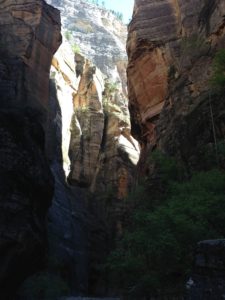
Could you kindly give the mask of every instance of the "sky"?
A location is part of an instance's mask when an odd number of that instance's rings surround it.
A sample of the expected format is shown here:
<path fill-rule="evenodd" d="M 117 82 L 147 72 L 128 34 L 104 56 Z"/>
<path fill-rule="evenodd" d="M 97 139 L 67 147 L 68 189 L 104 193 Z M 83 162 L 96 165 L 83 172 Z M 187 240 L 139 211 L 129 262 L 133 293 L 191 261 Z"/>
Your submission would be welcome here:
<path fill-rule="evenodd" d="M 126 25 L 132 17 L 133 10 L 134 0 L 104 0 L 106 8 L 109 9 L 111 9 L 122 13 L 123 15 L 123 20 Z M 100 4 L 101 0 L 99 2 Z"/>

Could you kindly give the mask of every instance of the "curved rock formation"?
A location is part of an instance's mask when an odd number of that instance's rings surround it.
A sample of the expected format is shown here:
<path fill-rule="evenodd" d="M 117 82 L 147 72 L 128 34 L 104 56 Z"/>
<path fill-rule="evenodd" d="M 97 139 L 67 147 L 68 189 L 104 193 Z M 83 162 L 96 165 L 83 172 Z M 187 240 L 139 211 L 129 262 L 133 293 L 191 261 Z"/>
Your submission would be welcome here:
<path fill-rule="evenodd" d="M 132 119 L 132 132 L 141 142 L 151 148 L 157 145 L 168 152 L 168 147 L 178 143 L 177 129 L 182 127 L 177 123 L 178 119 L 183 119 L 187 126 L 187 119 L 200 105 L 207 106 L 207 99 L 210 88 L 209 81 L 211 75 L 212 61 L 216 51 L 224 47 L 224 1 L 198 1 L 198 4 L 194 1 L 180 1 L 166 0 L 160 1 L 149 0 L 142 1 L 136 0 L 133 18 L 129 26 L 127 49 L 129 58 L 128 71 L 128 81 L 130 108 Z M 189 134 L 183 132 L 188 144 Z M 157 130 L 155 129 L 160 117 L 160 125 Z M 200 122 L 197 127 L 202 128 Z M 210 116 L 207 116 L 209 122 Z"/>
<path fill-rule="evenodd" d="M 57 50 L 61 40 L 60 29 L 60 20 L 58 11 L 49 6 L 43 1 L 12 1 L 8 0 L 0 2 L 0 92 L 1 96 L 0 111 L 0 163 L 1 167 L 0 176 L 0 273 L 0 292 L 2 299 L 12 299 L 15 289 L 26 276 L 40 268 L 44 261 L 46 244 L 45 225 L 45 218 L 53 193 L 53 181 L 45 155 L 45 124 L 47 117 L 49 70 L 53 53 Z"/>

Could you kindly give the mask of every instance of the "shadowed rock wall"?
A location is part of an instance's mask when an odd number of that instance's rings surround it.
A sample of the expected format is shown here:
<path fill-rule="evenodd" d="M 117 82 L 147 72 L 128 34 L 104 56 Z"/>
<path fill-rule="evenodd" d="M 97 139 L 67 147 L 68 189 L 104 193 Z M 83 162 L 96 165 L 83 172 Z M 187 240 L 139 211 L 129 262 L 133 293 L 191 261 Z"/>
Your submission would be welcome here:
<path fill-rule="evenodd" d="M 47 118 L 47 111 L 49 76 L 49 72 L 52 56 L 60 44 L 60 20 L 58 11 L 49 6 L 43 1 L 13 1 L 7 0 L 0 3 L 0 130 L 0 219 L 0 289 L 1 297 L 5 299 L 11 299 L 16 287 L 21 283 L 26 276 L 40 268 L 44 262 L 46 246 L 45 227 L 45 218 L 53 193 L 53 181 L 45 155 L 45 122 Z"/>

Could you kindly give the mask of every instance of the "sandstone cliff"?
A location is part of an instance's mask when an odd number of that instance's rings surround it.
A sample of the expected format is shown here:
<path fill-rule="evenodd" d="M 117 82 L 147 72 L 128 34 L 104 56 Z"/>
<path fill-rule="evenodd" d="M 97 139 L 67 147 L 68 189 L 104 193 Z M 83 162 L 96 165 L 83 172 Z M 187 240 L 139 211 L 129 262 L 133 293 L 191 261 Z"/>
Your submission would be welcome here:
<path fill-rule="evenodd" d="M 50 256 L 61 262 L 60 271 L 66 269 L 68 274 L 64 278 L 69 284 L 74 294 L 80 294 L 95 293 L 96 283 L 100 279 L 96 265 L 102 262 L 108 251 L 115 235 L 120 235 L 122 231 L 122 221 L 126 206 L 124 200 L 134 181 L 134 172 L 139 156 L 139 144 L 131 137 L 126 84 L 126 66 L 127 60 L 125 50 L 126 27 L 110 13 L 90 3 L 77 1 L 47 1 L 61 9 L 63 29 L 63 44 L 52 60 L 48 129 L 48 142 L 47 153 L 55 179 L 55 186 L 53 203 L 49 211 L 48 220 Z M 111 190 L 110 201 L 105 199 Z M 101 289 L 105 288 L 102 282 Z"/>
<path fill-rule="evenodd" d="M 45 127 L 48 98 L 49 72 L 52 56 L 59 46 L 61 38 L 60 31 L 60 21 L 58 11 L 49 6 L 43 1 L 9 1 L 0 2 L 0 92 L 1 96 L 0 111 L 0 163 L 1 167 L 0 176 L 0 205 L 1 209 L 0 226 L 0 266 L 0 291 L 2 299 L 11 299 L 15 289 L 26 276 L 41 267 L 44 261 L 46 242 L 45 216 L 53 194 L 53 181 L 45 155 Z"/>
<path fill-rule="evenodd" d="M 86 1 L 77 0 L 69 1 L 47 1 L 60 9 L 62 18 L 64 42 L 52 61 L 51 115 L 49 136 L 56 136 L 55 140 L 49 143 L 49 157 L 52 162 L 52 168 L 56 181 L 54 200 L 49 215 L 49 236 L 57 241 L 50 242 L 52 246 L 52 255 L 63 258 L 63 262 L 71 275 L 67 280 L 75 293 L 86 294 L 96 294 L 96 286 L 104 295 L 105 283 L 99 281 L 100 276 L 98 267 L 103 261 L 111 246 L 113 239 L 123 231 L 123 217 L 126 210 L 125 198 L 134 181 L 136 164 L 139 158 L 139 145 L 130 134 L 130 120 L 128 108 L 126 76 L 127 58 L 125 48 L 127 28 L 108 11 Z"/>
<path fill-rule="evenodd" d="M 64 46 L 52 63 L 56 69 L 52 72 L 61 72 L 61 68 L 68 69 L 61 73 L 66 86 L 70 86 L 70 92 L 60 92 L 59 97 L 67 98 L 67 106 L 61 101 L 60 105 L 66 107 L 67 115 L 62 115 L 63 131 L 63 159 L 66 169 L 66 175 L 70 174 L 70 180 L 84 186 L 88 186 L 93 192 L 98 185 L 103 189 L 110 185 L 116 186 L 118 179 L 118 169 L 124 165 L 123 158 L 119 158 L 124 151 L 131 160 L 131 164 L 137 164 L 139 147 L 130 134 L 130 127 L 129 114 L 127 106 L 126 77 L 126 56 L 125 49 L 126 27 L 108 11 L 90 3 L 79 0 L 73 1 L 48 1 L 61 9 L 64 30 Z M 69 130 L 71 113 L 73 113 L 71 126 L 72 130 L 69 151 L 69 158 L 67 153 L 68 148 Z M 70 58 L 66 57 L 70 47 L 75 53 L 75 66 L 72 57 L 72 51 L 70 50 Z M 132 182 L 127 177 L 129 172 L 125 172 L 125 181 Z M 57 77 L 57 85 L 60 89 L 61 79 Z M 74 67 L 77 75 L 72 74 Z M 75 44 L 79 49 L 73 49 Z M 66 108 L 61 108 L 63 113 Z M 65 60 L 64 63 L 60 56 Z"/>
<path fill-rule="evenodd" d="M 156 170 L 152 152 L 157 149 L 168 157 L 173 157 L 177 168 L 182 164 L 185 177 L 190 179 L 194 172 L 219 168 L 224 173 L 225 104 L 224 85 L 220 90 L 216 89 L 211 80 L 215 71 L 213 65 L 217 56 L 225 47 L 225 23 L 224 19 L 225 9 L 224 1 L 182 1 L 164 0 L 160 1 L 148 0 L 136 0 L 133 18 L 129 26 L 127 46 L 128 56 L 128 91 L 133 135 L 139 140 L 142 146 L 139 168 L 139 174 L 146 175 L 149 198 L 149 204 L 154 198 L 154 193 L 160 192 L 166 187 L 160 184 L 160 174 Z M 218 299 L 223 297 L 224 268 L 218 267 L 224 258 L 223 240 L 201 242 L 198 246 L 194 273 L 187 285 L 191 291 L 188 299 Z M 218 238 L 218 234 L 211 234 L 213 238 Z M 159 207 L 163 207 L 163 203 L 158 203 Z M 170 294 L 167 299 L 174 299 Z M 178 178 L 180 182 L 185 179 Z M 215 213 L 219 213 L 219 207 Z M 198 195 L 196 202 L 200 199 Z M 179 202 L 175 205 L 179 207 Z"/>
<path fill-rule="evenodd" d="M 88 285 L 88 262 L 90 266 L 92 260 L 101 262 L 109 249 L 108 241 L 111 239 L 112 231 L 121 231 L 121 218 L 124 211 L 123 201 L 132 185 L 134 180 L 133 173 L 139 157 L 139 146 L 130 133 L 130 124 L 127 100 L 119 87 L 104 79 L 105 77 L 100 70 L 80 54 L 74 54 L 69 43 L 65 41 L 53 58 L 51 73 L 52 81 L 51 86 L 49 136 L 51 136 L 48 152 L 56 182 L 54 200 L 49 215 L 49 227 L 50 239 L 57 239 L 56 243 L 51 241 L 53 254 L 58 257 L 63 257 L 63 263 L 72 271 L 73 287 L 78 293 L 87 293 Z M 117 215 L 114 221 L 115 225 L 111 225 L 112 219 L 112 212 L 110 216 L 111 221 L 107 220 L 111 204 L 102 199 L 107 194 L 109 189 L 112 189 L 113 216 L 117 210 Z M 88 189 L 92 193 L 88 200 L 86 196 Z"/>
<path fill-rule="evenodd" d="M 216 52 L 224 46 L 224 13 L 225 7 L 223 1 L 188 1 L 137 1 L 135 2 L 134 15 L 129 28 L 127 48 L 129 58 L 128 71 L 128 79 L 130 106 L 132 117 L 132 126 L 133 134 L 143 143 L 143 152 L 147 149 L 157 146 L 164 151 L 182 158 L 191 167 L 197 167 L 203 145 L 211 146 L 214 142 L 209 101 L 209 94 L 210 86 L 209 81 L 212 71 L 212 62 Z M 223 102 L 220 97 L 213 95 L 212 100 L 212 108 L 215 124 L 216 136 L 219 141 L 224 137 L 224 127 Z"/>

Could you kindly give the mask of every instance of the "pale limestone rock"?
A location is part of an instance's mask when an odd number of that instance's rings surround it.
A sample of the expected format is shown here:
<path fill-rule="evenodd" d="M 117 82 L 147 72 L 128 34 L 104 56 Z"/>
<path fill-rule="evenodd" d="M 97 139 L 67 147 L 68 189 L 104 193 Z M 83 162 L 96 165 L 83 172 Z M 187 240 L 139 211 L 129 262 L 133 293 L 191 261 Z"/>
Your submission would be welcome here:
<path fill-rule="evenodd" d="M 103 74 L 109 78 L 113 82 L 119 82 L 123 88 L 125 94 L 127 93 L 126 88 L 126 71 L 127 59 L 125 46 L 127 35 L 127 27 L 110 12 L 87 1 L 79 0 L 48 0 L 47 2 L 58 8 L 61 12 L 63 29 L 64 33 L 72 32 L 69 35 L 69 42 L 79 48 L 82 55 L 88 59 L 101 70 Z"/>
<path fill-rule="evenodd" d="M 56 114 L 54 118 L 53 122 L 59 122 L 58 126 L 61 128 L 62 134 L 62 140 L 61 147 L 63 164 L 63 168 L 66 176 L 68 176 L 70 171 L 70 166 L 69 149 L 71 134 L 71 124 L 73 113 L 73 96 L 77 93 L 79 82 L 79 78 L 76 77 L 75 68 L 74 55 L 68 43 L 63 43 L 55 55 L 52 61 L 51 76 L 55 83 L 56 91 L 56 95 L 61 111 Z M 81 130 L 76 119 L 74 123 L 78 125 L 78 135 L 81 135 Z"/>

